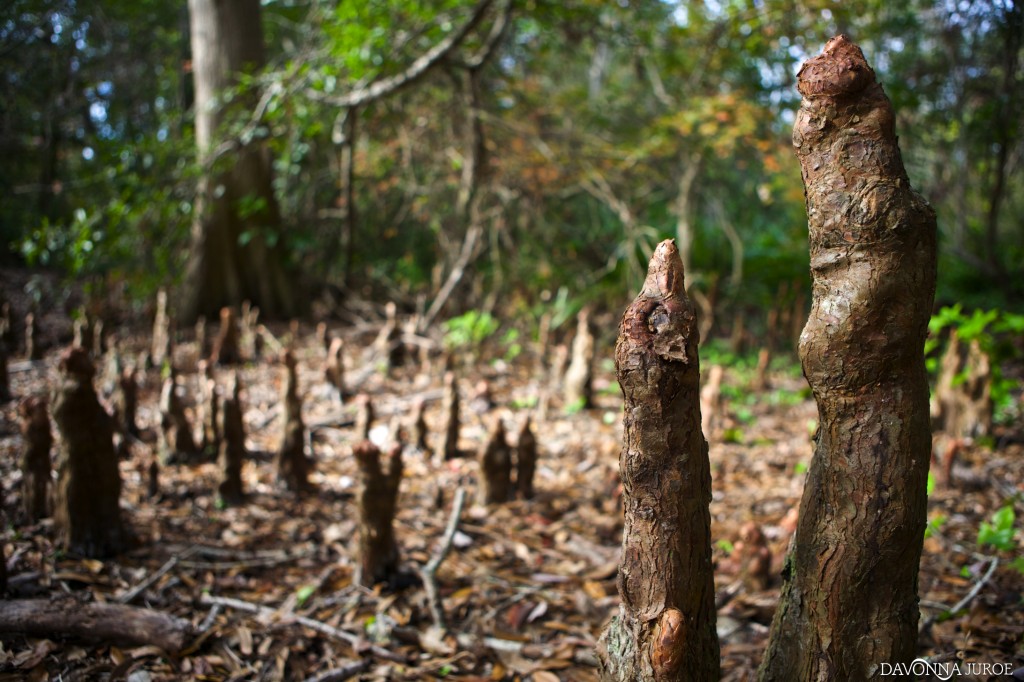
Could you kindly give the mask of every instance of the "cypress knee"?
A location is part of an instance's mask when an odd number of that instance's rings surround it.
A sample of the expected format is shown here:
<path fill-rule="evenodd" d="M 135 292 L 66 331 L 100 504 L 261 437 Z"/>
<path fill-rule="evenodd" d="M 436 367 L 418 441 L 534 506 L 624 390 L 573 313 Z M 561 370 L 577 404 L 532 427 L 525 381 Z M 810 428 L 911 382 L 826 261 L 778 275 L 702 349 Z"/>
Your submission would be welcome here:
<path fill-rule="evenodd" d="M 244 442 L 245 438 L 243 418 L 240 397 L 240 379 L 235 372 L 230 395 L 222 401 L 220 415 L 219 463 L 224 475 L 219 486 L 220 497 L 226 504 L 235 505 L 242 503 L 244 496 L 241 474 L 246 453 Z"/>
<path fill-rule="evenodd" d="M 0 338 L 0 404 L 9 401 L 13 398 L 9 387 L 8 362 L 6 348 L 6 343 Z"/>
<path fill-rule="evenodd" d="M 22 494 L 24 511 L 28 520 L 34 522 L 48 516 L 49 490 L 51 471 L 50 451 L 53 441 L 46 400 L 39 397 L 30 397 L 21 402 L 19 409 L 21 420 L 20 428 L 24 444 L 24 449 L 21 463 L 22 475 Z"/>
<path fill-rule="evenodd" d="M 936 284 L 936 216 L 925 200 L 911 189 L 897 143 L 892 107 L 859 48 L 842 35 L 828 42 L 822 54 L 803 64 L 797 83 L 803 99 L 792 134 L 805 184 L 813 290 L 811 312 L 798 343 L 803 370 L 818 404 L 819 432 L 803 495 L 795 538 L 783 572 L 783 590 L 760 673 L 763 680 L 876 679 L 882 664 L 911 664 L 917 652 L 918 616 L 917 578 L 926 521 L 926 485 L 930 448 L 928 388 L 923 349 Z"/>
<path fill-rule="evenodd" d="M 296 492 L 302 492 L 308 488 L 308 478 L 310 463 L 305 454 L 305 429 L 302 417 L 302 401 L 298 391 L 297 367 L 295 358 L 290 350 L 285 350 L 282 356 L 286 371 L 286 383 L 282 401 L 284 410 L 283 419 L 283 437 L 276 459 L 277 478 L 287 489 Z"/>
<path fill-rule="evenodd" d="M 161 423 L 160 438 L 161 454 L 165 463 L 194 463 L 199 452 L 194 440 L 191 426 L 189 422 L 182 399 L 178 392 L 177 373 L 172 365 L 162 388 L 160 400 Z"/>
<path fill-rule="evenodd" d="M 537 442 L 531 428 L 531 420 L 528 414 L 524 420 L 518 435 L 516 451 L 516 488 L 519 495 L 522 499 L 530 499 L 534 496 L 533 481 L 536 469 L 537 453 Z"/>
<path fill-rule="evenodd" d="M 38 328 L 38 322 L 34 313 L 30 312 L 25 315 L 25 328 L 24 339 L 26 356 L 29 360 L 34 361 L 41 359 L 43 355 L 39 341 Z"/>
<path fill-rule="evenodd" d="M 158 289 L 150 353 L 151 360 L 154 366 L 159 367 L 169 358 L 166 352 L 170 342 L 170 318 L 168 314 L 167 293 L 165 289 Z"/>
<path fill-rule="evenodd" d="M 344 341 L 341 337 L 336 337 L 330 341 L 330 343 L 327 354 L 324 373 L 326 382 L 334 387 L 341 402 L 345 402 L 344 359 Z"/>
<path fill-rule="evenodd" d="M 70 348 L 62 354 L 59 365 L 60 382 L 53 399 L 53 415 L 61 438 L 58 460 L 58 479 L 55 499 L 54 520 L 64 548 L 87 557 L 98 558 L 115 554 L 124 548 L 125 538 L 119 507 L 121 483 L 113 440 L 113 420 L 98 401 L 92 382 L 95 372 L 87 351 L 81 348 Z"/>
<path fill-rule="evenodd" d="M 356 581 L 359 585 L 370 587 L 379 582 L 388 582 L 398 570 L 399 550 L 394 534 L 393 526 L 402 474 L 402 447 L 396 444 L 389 450 L 387 466 L 382 467 L 380 450 L 371 441 L 363 440 L 355 446 L 354 451 L 361 478 L 361 487 L 358 499 L 359 521 L 359 554 Z"/>
<path fill-rule="evenodd" d="M 479 504 L 484 505 L 502 504 L 510 499 L 512 491 L 511 476 L 512 467 L 511 450 L 507 442 L 503 423 L 500 415 L 495 415 L 493 421 L 487 441 L 481 451 L 479 458 L 480 469 L 479 494 Z"/>
<path fill-rule="evenodd" d="M 449 371 L 445 373 L 442 403 L 442 416 L 444 423 L 441 441 L 436 450 L 435 458 L 441 461 L 453 459 L 459 456 L 458 445 L 460 426 L 460 400 L 457 381 L 454 372 Z"/>
<path fill-rule="evenodd" d="M 592 406 L 592 372 L 595 343 L 593 335 L 590 330 L 589 319 L 589 311 L 585 309 L 578 314 L 577 325 L 577 333 L 572 345 L 572 352 L 571 361 L 564 377 L 564 400 L 566 409 L 575 409 L 588 408 Z"/>
<path fill-rule="evenodd" d="M 715 626 L 714 589 L 710 534 L 711 477 L 707 443 L 702 435 L 699 399 L 698 327 L 694 310 L 685 293 L 682 261 L 673 240 L 665 240 L 655 249 L 643 289 L 623 315 L 615 352 L 617 376 L 624 398 L 624 444 L 619 460 L 625 521 L 618 579 L 621 607 L 602 635 L 599 648 L 603 680 L 641 682 L 669 680 L 707 681 L 719 679 L 719 647 Z"/>
<path fill-rule="evenodd" d="M 233 309 L 229 307 L 223 307 L 220 312 L 220 324 L 217 337 L 214 342 L 212 354 L 212 360 L 216 363 L 222 365 L 238 364 L 242 361 L 240 331 L 237 318 Z"/>

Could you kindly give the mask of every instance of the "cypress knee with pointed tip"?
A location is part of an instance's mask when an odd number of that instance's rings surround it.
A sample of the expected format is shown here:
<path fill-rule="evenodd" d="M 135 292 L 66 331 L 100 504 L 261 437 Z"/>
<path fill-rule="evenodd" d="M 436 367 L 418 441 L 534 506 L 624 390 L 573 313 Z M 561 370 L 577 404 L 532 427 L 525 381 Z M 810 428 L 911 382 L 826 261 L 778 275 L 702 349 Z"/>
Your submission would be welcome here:
<path fill-rule="evenodd" d="M 244 493 L 241 476 L 246 454 L 244 427 L 240 396 L 241 387 L 239 377 L 236 371 L 233 378 L 231 392 L 222 402 L 220 413 L 220 426 L 219 461 L 223 476 L 219 489 L 220 498 L 227 504 L 232 505 L 241 504 L 244 500 Z"/>
<path fill-rule="evenodd" d="M 137 421 L 138 387 L 136 372 L 134 366 L 128 366 L 120 370 L 117 380 L 117 386 L 114 399 L 116 418 L 119 422 L 121 432 L 138 438 L 139 432 Z"/>
<path fill-rule="evenodd" d="M 302 417 L 302 401 L 298 391 L 297 366 L 296 360 L 291 350 L 285 350 L 281 356 L 286 372 L 285 388 L 282 401 L 283 407 L 283 437 L 276 458 L 276 468 L 278 481 L 291 491 L 300 492 L 307 490 L 309 486 L 308 477 L 311 465 L 305 453 L 305 429 Z"/>
<path fill-rule="evenodd" d="M 364 439 L 355 446 L 354 453 L 360 473 L 361 485 L 358 498 L 359 521 L 358 564 L 355 578 L 358 585 L 371 588 L 376 583 L 389 581 L 396 573 L 399 561 L 399 550 L 395 538 L 393 526 L 402 474 L 402 445 L 394 444 L 388 452 L 386 466 L 382 466 L 380 449 L 370 441 Z"/>
<path fill-rule="evenodd" d="M 537 441 L 532 431 L 530 415 L 526 415 L 519 432 L 516 449 L 516 488 L 520 497 L 524 499 L 531 499 L 534 493 L 533 482 L 536 468 L 537 454 Z"/>
<path fill-rule="evenodd" d="M 230 365 L 242 363 L 240 330 L 237 317 L 232 307 L 223 307 L 220 312 L 220 324 L 217 336 L 214 342 L 212 354 L 212 361 L 220 365 Z"/>
<path fill-rule="evenodd" d="M 494 415 L 487 441 L 480 452 L 479 503 L 483 505 L 491 505 L 502 504 L 509 500 L 513 489 L 511 479 L 512 464 L 511 449 L 508 445 L 503 422 L 500 415 Z"/>
<path fill-rule="evenodd" d="M 655 250 L 642 291 L 623 315 L 615 352 L 617 376 L 624 398 L 624 443 L 619 460 L 625 520 L 618 583 L 622 605 L 601 636 L 599 653 L 604 681 L 643 682 L 676 680 L 705 681 L 718 680 L 720 672 L 711 553 L 710 518 L 711 482 L 708 446 L 702 435 L 699 396 L 698 328 L 694 310 L 685 293 L 682 261 L 673 240 L 665 240 Z"/>
<path fill-rule="evenodd" d="M 357 441 L 369 440 L 371 431 L 375 417 L 375 413 L 372 402 L 369 396 L 365 394 L 361 394 L 356 398 L 357 410 L 355 428 Z"/>
<path fill-rule="evenodd" d="M 24 448 L 21 462 L 22 476 L 22 495 L 23 507 L 27 518 L 33 523 L 49 515 L 49 486 L 51 475 L 51 465 L 50 450 L 54 442 L 45 398 L 32 396 L 23 400 L 19 407 L 21 433 L 24 443 Z"/>
<path fill-rule="evenodd" d="M 416 448 L 422 453 L 430 452 L 427 440 L 428 427 L 425 419 L 425 402 L 422 398 L 418 398 L 414 404 L 412 423 L 411 428 L 412 440 Z"/>
<path fill-rule="evenodd" d="M 785 582 L 760 671 L 761 680 L 876 679 L 884 663 L 909 665 L 916 657 L 919 617 L 917 583 L 926 519 L 926 484 L 930 453 L 929 394 L 923 351 L 936 280 L 936 216 L 926 201 L 911 188 L 897 144 L 892 107 L 859 48 L 843 35 L 830 40 L 822 53 L 803 64 L 797 83 L 803 98 L 792 136 L 802 170 L 809 223 L 810 260 L 813 283 L 811 311 L 798 343 L 803 370 L 818 404 L 819 431 L 803 494 L 796 532 L 784 573 Z"/>
<path fill-rule="evenodd" d="M 122 550 L 126 540 L 119 507 L 121 483 L 113 440 L 113 420 L 99 402 L 92 383 L 95 371 L 86 350 L 79 348 L 71 348 L 63 352 L 59 364 L 59 383 L 53 398 L 53 415 L 60 437 L 57 465 L 58 479 L 54 503 L 54 520 L 64 547 L 73 552 L 92 558 L 110 556 Z"/>
<path fill-rule="evenodd" d="M 199 413 L 200 433 L 200 440 L 199 449 L 205 457 L 212 461 L 217 458 L 220 450 L 221 436 L 221 422 L 219 414 L 222 408 L 222 399 L 214 375 L 212 365 L 205 360 L 200 360 L 197 367 L 198 378 L 201 394 L 195 410 Z"/>

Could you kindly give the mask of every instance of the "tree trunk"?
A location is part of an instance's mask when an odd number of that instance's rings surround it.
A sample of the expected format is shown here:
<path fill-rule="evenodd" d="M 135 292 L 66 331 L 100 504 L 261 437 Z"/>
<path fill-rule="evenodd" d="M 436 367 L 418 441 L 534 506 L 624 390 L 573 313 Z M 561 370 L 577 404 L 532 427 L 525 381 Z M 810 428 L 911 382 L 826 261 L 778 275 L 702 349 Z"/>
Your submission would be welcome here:
<path fill-rule="evenodd" d="M 62 539 L 63 546 L 73 552 L 92 558 L 112 555 L 123 549 L 126 539 L 120 516 L 119 500 L 121 485 L 118 462 L 113 443 L 113 421 L 98 401 L 92 382 L 95 371 L 85 349 L 71 348 L 63 353 L 59 364 L 60 383 L 53 399 L 53 416 L 61 437 L 58 464 L 58 479 L 55 499 L 54 520 Z"/>
<path fill-rule="evenodd" d="M 618 583 L 622 601 L 619 612 L 602 634 L 599 650 L 605 681 L 640 682 L 671 680 L 714 681 L 720 676 L 719 647 L 715 626 L 714 587 L 710 535 L 711 478 L 707 443 L 702 436 L 699 402 L 698 336 L 694 311 L 685 293 L 682 263 L 672 240 L 666 240 L 656 248 L 642 292 L 624 313 L 615 355 L 618 380 L 625 399 L 624 445 L 620 459 L 625 519 Z"/>
<path fill-rule="evenodd" d="M 365 587 L 390 580 L 396 572 L 399 560 L 399 549 L 395 538 L 393 526 L 402 474 L 402 449 L 400 445 L 393 446 L 387 457 L 387 467 L 382 467 L 380 450 L 371 442 L 364 440 L 355 446 L 354 453 L 360 472 L 361 486 L 358 498 L 359 522 L 359 552 L 356 583 Z"/>
<path fill-rule="evenodd" d="M 760 672 L 762 680 L 864 680 L 879 677 L 881 663 L 910 663 L 916 654 L 918 613 L 917 578 L 926 518 L 926 482 L 931 441 L 923 346 L 934 295 L 936 271 L 936 232 L 934 211 L 910 188 L 897 145 L 892 108 L 858 47 L 840 35 L 801 68 L 797 85 L 804 98 L 792 135 L 803 172 L 809 222 L 813 298 L 811 313 L 800 339 L 800 357 L 819 409 L 819 433 L 801 504 L 795 541 L 783 571 L 783 591 Z"/>
<path fill-rule="evenodd" d="M 282 223 L 272 186 L 271 158 L 265 146 L 255 141 L 243 141 L 225 170 L 215 170 L 214 148 L 229 138 L 223 127 L 241 107 L 224 107 L 223 93 L 236 85 L 239 73 L 257 71 L 265 62 L 261 29 L 259 0 L 189 0 L 191 45 L 195 88 L 195 128 L 200 162 L 206 166 L 206 175 L 200 182 L 192 234 L 192 244 L 186 279 L 190 286 L 184 304 L 185 318 L 212 315 L 224 306 L 237 305 L 247 298 L 272 317 L 290 317 L 298 311 L 298 293 L 283 269 Z M 243 106 L 255 104 L 250 96 L 232 99 Z"/>

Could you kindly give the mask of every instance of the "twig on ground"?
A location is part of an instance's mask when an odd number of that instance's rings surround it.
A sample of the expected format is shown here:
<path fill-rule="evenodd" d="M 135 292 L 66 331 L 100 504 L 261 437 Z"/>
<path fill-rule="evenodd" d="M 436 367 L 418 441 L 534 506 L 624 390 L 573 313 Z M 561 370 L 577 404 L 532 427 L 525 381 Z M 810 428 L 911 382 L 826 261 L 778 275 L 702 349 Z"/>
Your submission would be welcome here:
<path fill-rule="evenodd" d="M 197 546 L 193 545 L 180 554 L 172 557 L 158 570 L 142 582 L 135 587 L 129 590 L 116 599 L 120 604 L 129 604 L 143 592 L 151 586 L 164 575 L 173 569 L 179 562 L 188 557 L 193 555 L 197 550 Z"/>
<path fill-rule="evenodd" d="M 932 626 L 942 617 L 946 617 L 953 616 L 969 605 L 978 595 L 991 578 L 999 564 L 999 557 L 991 557 L 990 564 L 984 575 L 977 581 L 968 594 L 953 606 L 929 617 L 921 624 L 920 633 L 926 633 L 930 632 Z"/>
<path fill-rule="evenodd" d="M 368 669 L 371 663 L 371 659 L 360 659 L 346 664 L 342 666 L 328 670 L 307 678 L 305 682 L 340 682 L 351 678 Z"/>
<path fill-rule="evenodd" d="M 375 656 L 382 659 L 405 664 L 409 662 L 406 658 L 378 645 L 369 645 L 365 640 L 354 634 L 329 625 L 321 621 L 302 616 L 289 615 L 285 618 L 326 636 L 346 642 L 356 651 L 368 650 Z M 272 617 L 279 615 L 276 609 L 233 598 L 217 597 L 206 594 L 201 594 L 199 603 L 206 606 L 219 605 L 263 617 Z"/>
<path fill-rule="evenodd" d="M 459 487 L 454 498 L 450 517 L 440 544 L 426 565 L 419 570 L 427 595 L 428 604 L 435 626 L 442 630 L 446 628 L 444 612 L 436 581 L 436 573 L 439 567 L 451 549 L 465 501 L 466 493 L 464 488 Z"/>

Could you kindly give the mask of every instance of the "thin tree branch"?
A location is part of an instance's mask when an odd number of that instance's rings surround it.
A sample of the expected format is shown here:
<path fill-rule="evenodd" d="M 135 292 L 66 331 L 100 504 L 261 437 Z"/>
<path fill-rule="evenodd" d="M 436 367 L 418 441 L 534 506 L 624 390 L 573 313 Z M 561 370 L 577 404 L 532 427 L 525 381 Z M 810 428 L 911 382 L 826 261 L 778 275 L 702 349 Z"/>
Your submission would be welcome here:
<path fill-rule="evenodd" d="M 465 488 L 459 487 L 453 500 L 452 509 L 442 540 L 429 562 L 419 571 L 427 594 L 429 609 L 436 627 L 443 631 L 446 627 L 444 611 L 438 591 L 436 580 L 436 572 L 450 551 L 459 522 L 466 496 Z"/>

